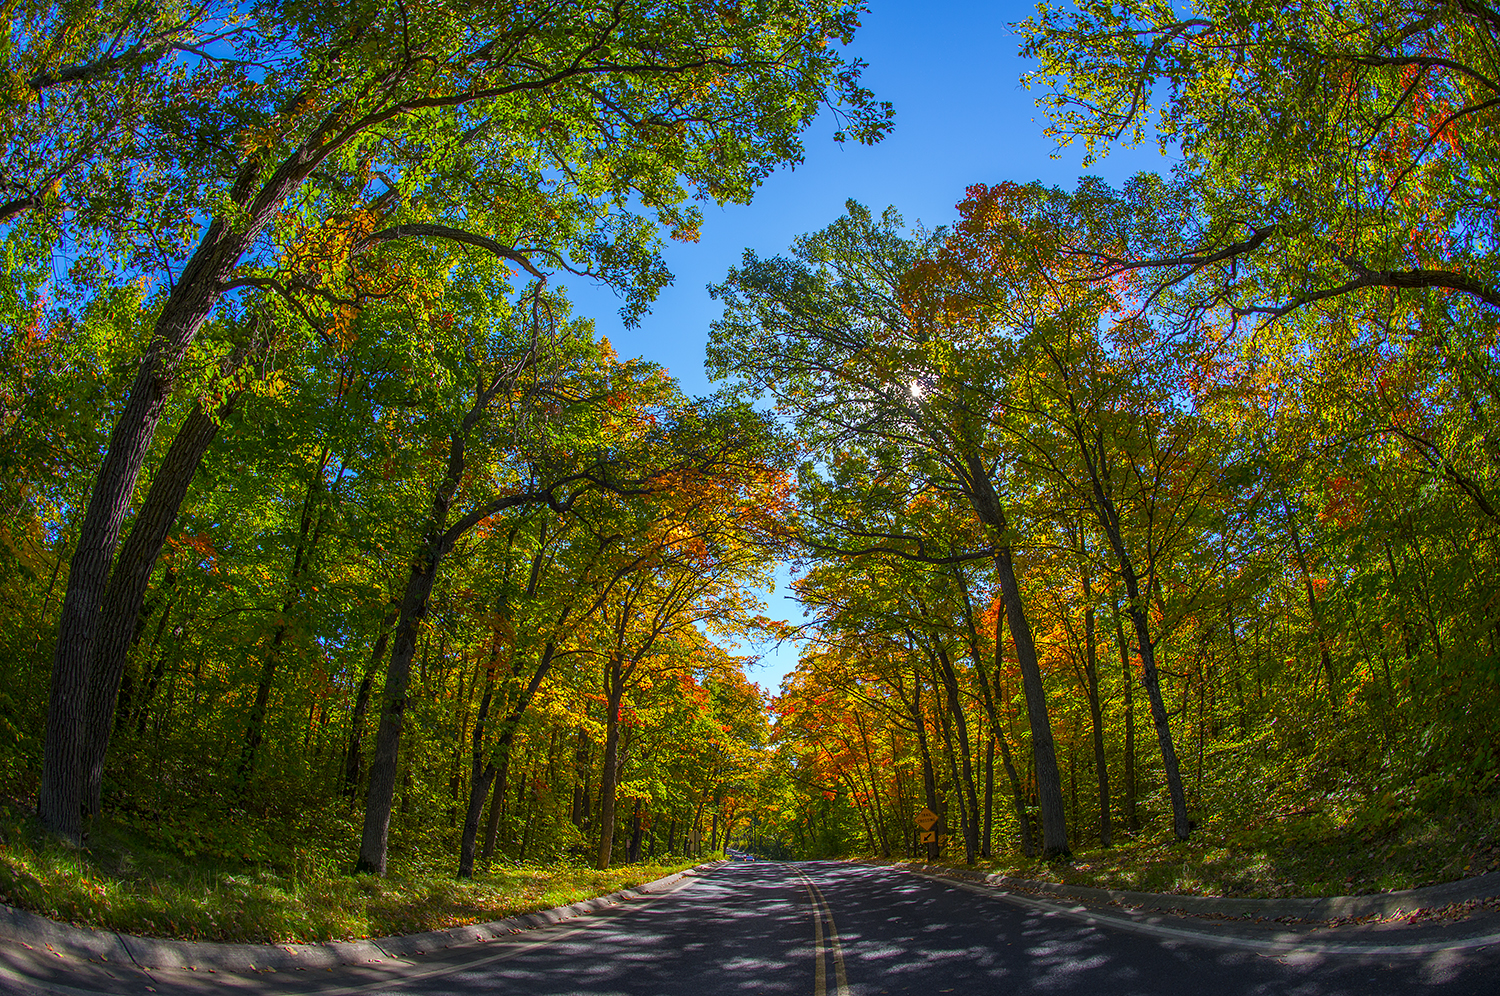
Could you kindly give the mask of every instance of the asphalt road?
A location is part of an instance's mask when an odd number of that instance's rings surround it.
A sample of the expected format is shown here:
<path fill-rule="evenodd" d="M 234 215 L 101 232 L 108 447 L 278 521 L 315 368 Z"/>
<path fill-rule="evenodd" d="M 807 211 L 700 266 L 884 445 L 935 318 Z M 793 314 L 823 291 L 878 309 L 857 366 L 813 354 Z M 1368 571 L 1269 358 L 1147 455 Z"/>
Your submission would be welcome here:
<path fill-rule="evenodd" d="M 1500 996 L 1500 943 L 1452 947 L 1458 937 L 1500 935 L 1500 917 L 1458 926 L 1370 930 L 1355 928 L 1291 935 L 1280 930 L 1174 918 L 1162 923 L 1125 923 L 1116 910 L 1094 915 L 1020 897 L 1008 899 L 898 871 L 832 862 L 732 864 L 713 869 L 668 893 L 483 945 L 372 967 L 237 975 L 179 970 L 153 972 L 81 962 L 7 945 L 0 949 L 0 991 L 29 994 L 254 992 L 319 994 L 396 993 L 489 996 L 779 994 L 802 996 L 875 996 L 879 994 L 1152 994 L 1347 996 L 1427 992 Z"/>

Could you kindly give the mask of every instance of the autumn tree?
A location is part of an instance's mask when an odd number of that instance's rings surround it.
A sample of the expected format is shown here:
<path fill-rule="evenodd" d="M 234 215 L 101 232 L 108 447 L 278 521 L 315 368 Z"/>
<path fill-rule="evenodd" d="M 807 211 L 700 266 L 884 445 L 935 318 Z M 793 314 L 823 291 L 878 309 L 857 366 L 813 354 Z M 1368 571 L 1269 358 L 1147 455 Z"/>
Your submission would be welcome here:
<path fill-rule="evenodd" d="M 319 9 L 113 6 L 103 11 L 32 5 L 21 10 L 6 60 L 14 87 L 3 141 L 28 154 L 6 159 L 3 224 L 44 209 L 52 196 L 71 211 L 54 217 L 62 243 L 119 262 L 120 280 L 146 279 L 154 313 L 135 376 L 118 410 L 72 558 L 54 664 L 39 812 L 52 831 L 78 838 L 86 703 L 101 602 L 121 529 L 158 424 L 198 334 L 215 315 L 247 307 L 253 295 L 277 295 L 312 318 L 336 318 L 399 271 L 382 247 L 432 240 L 468 243 L 532 271 L 547 265 L 597 275 L 619 287 L 635 315 L 667 279 L 654 246 L 658 227 L 690 238 L 700 219 L 687 196 L 744 201 L 772 168 L 801 155 L 796 135 L 824 102 L 841 102 L 854 138 L 876 140 L 889 118 L 826 39 L 850 37 L 858 12 L 845 6 L 811 3 L 773 11 L 560 4 L 520 12 L 509 6 L 414 12 L 394 7 Z"/>
<path fill-rule="evenodd" d="M 1045 696 L 1013 551 L 1024 535 L 1007 502 L 1007 481 L 993 426 L 983 408 L 972 404 L 965 385 L 1004 375 L 994 364 L 980 371 L 935 365 L 931 353 L 942 346 L 933 330 L 914 320 L 901 299 L 902 283 L 910 269 L 935 248 L 935 240 L 906 237 L 894 212 L 876 221 L 865 208 L 851 202 L 848 215 L 825 230 L 798 240 L 794 258 L 761 259 L 752 254 L 714 291 L 726 301 L 725 317 L 717 322 L 709 356 L 715 372 L 740 378 L 750 390 L 772 396 L 795 416 L 800 434 L 817 456 L 827 459 L 842 445 L 878 439 L 890 450 L 886 458 L 895 474 L 909 473 L 901 464 L 913 458 L 912 473 L 929 475 L 960 495 L 986 533 L 983 554 L 994 564 L 1025 684 L 1042 815 L 1044 852 L 1050 855 L 1067 852 L 1067 835 Z M 931 548 L 915 536 L 861 537 L 852 535 L 849 550 L 884 549 L 897 556 L 932 558 Z M 976 350 L 966 355 L 982 365 L 985 361 Z"/>

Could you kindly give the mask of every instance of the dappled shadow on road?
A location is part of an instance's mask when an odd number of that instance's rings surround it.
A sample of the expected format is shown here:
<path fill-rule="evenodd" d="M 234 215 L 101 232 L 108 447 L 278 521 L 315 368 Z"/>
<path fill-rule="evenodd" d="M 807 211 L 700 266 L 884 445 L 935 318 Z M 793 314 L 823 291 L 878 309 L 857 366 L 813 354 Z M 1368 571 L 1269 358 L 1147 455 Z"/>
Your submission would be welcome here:
<path fill-rule="evenodd" d="M 755 994 L 809 996 L 814 993 L 814 945 L 808 894 L 791 867 L 760 863 L 720 867 L 670 895 L 626 902 L 613 910 L 480 945 L 415 958 L 406 964 L 241 975 L 180 971 L 144 973 L 125 965 L 71 962 L 44 951 L 0 946 L 0 992 L 70 996 L 75 993 L 290 994 L 313 996 L 400 993 L 464 996 L 698 996 Z M 1141 935 L 1018 906 L 894 870 L 834 862 L 809 862 L 796 865 L 817 883 L 834 916 L 852 996 L 955 993 L 972 996 L 995 994 L 1270 996 L 1362 996 L 1429 991 L 1440 987 L 1444 996 L 1496 996 L 1500 951 L 1495 948 L 1412 957 L 1356 958 L 1303 951 L 1271 955 L 1192 940 Z M 828 963 L 828 996 L 836 996 L 832 962 Z"/>
<path fill-rule="evenodd" d="M 895 870 L 833 862 L 809 863 L 800 866 L 819 883 L 837 922 L 847 964 L 851 995 L 961 993 L 1043 993 L 1129 996 L 1133 994 L 1200 993 L 1210 996 L 1368 996 L 1373 993 L 1403 993 L 1441 986 L 1443 993 L 1495 994 L 1500 971 L 1500 953 L 1493 949 L 1414 956 L 1358 957 L 1298 952 L 1270 954 L 1190 941 L 1147 936 L 1087 924 L 1060 914 L 1029 910 Z"/>
<path fill-rule="evenodd" d="M 671 895 L 626 901 L 620 907 L 505 940 L 415 959 L 406 967 L 379 966 L 270 973 L 251 976 L 179 970 L 146 974 L 113 966 L 89 965 L 29 954 L 5 971 L 10 953 L 0 949 L 0 992 L 49 993 L 98 992 L 139 994 L 148 991 L 182 994 L 231 991 L 352 996 L 356 993 L 439 993 L 457 996 L 557 996 L 586 993 L 595 996 L 698 996 L 712 993 L 805 996 L 813 991 L 812 929 L 805 889 L 783 865 L 748 864 L 723 867 Z"/>

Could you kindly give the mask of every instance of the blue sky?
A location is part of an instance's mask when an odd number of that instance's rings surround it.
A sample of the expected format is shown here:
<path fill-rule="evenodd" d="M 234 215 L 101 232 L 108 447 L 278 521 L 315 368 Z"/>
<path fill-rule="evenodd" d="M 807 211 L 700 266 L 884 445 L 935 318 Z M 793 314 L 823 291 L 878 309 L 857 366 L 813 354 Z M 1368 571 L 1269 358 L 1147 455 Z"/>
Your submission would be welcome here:
<path fill-rule="evenodd" d="M 805 136 L 806 162 L 771 176 L 750 205 L 706 206 L 702 238 L 695 244 L 669 244 L 667 259 L 675 278 L 637 328 L 625 329 L 617 316 L 619 302 L 607 291 L 576 283 L 568 287 L 577 311 L 593 318 L 599 330 L 625 356 L 638 355 L 664 364 L 690 394 L 712 391 L 702 366 L 709 327 L 721 311 L 704 289 L 738 263 L 746 247 L 766 256 L 783 252 L 798 235 L 826 226 L 842 214 L 849 197 L 879 211 L 893 204 L 909 224 L 944 225 L 956 219 L 955 207 L 969 184 L 1036 180 L 1071 188 L 1082 173 L 1080 149 L 1068 148 L 1054 159 L 1054 142 L 1043 135 L 1042 115 L 1018 80 L 1027 65 L 1017 56 L 1018 39 L 1009 26 L 1034 12 L 1029 2 L 873 2 L 847 54 L 870 63 L 863 79 L 879 98 L 895 104 L 895 131 L 878 146 L 836 145 L 830 138 L 835 126 L 826 113 Z M 1153 146 L 1116 153 L 1087 171 L 1115 183 L 1140 170 L 1163 170 L 1169 165 Z M 796 662 L 796 647 L 758 648 L 763 660 L 749 675 L 770 692 L 778 689 L 782 677 Z M 790 597 L 785 566 L 777 571 L 777 591 L 765 593 L 771 615 L 801 621 L 801 610 Z"/>

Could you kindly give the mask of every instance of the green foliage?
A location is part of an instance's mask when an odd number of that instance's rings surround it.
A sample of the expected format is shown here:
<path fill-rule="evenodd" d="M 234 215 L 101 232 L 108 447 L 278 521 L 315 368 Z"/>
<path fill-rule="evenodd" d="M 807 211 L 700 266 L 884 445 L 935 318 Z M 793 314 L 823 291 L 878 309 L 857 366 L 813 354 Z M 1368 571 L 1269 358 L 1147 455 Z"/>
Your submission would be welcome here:
<path fill-rule="evenodd" d="M 415 933 L 498 919 L 570 903 L 652 880 L 693 864 L 694 860 L 641 864 L 606 873 L 555 861 L 502 866 L 469 882 L 452 881 L 449 856 L 441 851 L 409 853 L 398 861 L 387 878 L 351 877 L 345 872 L 347 836 L 356 829 L 337 812 L 312 814 L 288 823 L 267 823 L 243 813 L 194 814 L 189 821 L 171 823 L 129 818 L 96 828 L 89 848 L 82 851 L 62 846 L 8 813 L 0 846 L 0 895 L 3 901 L 81 925 L 161 937 L 259 943 L 302 943 Z"/>

